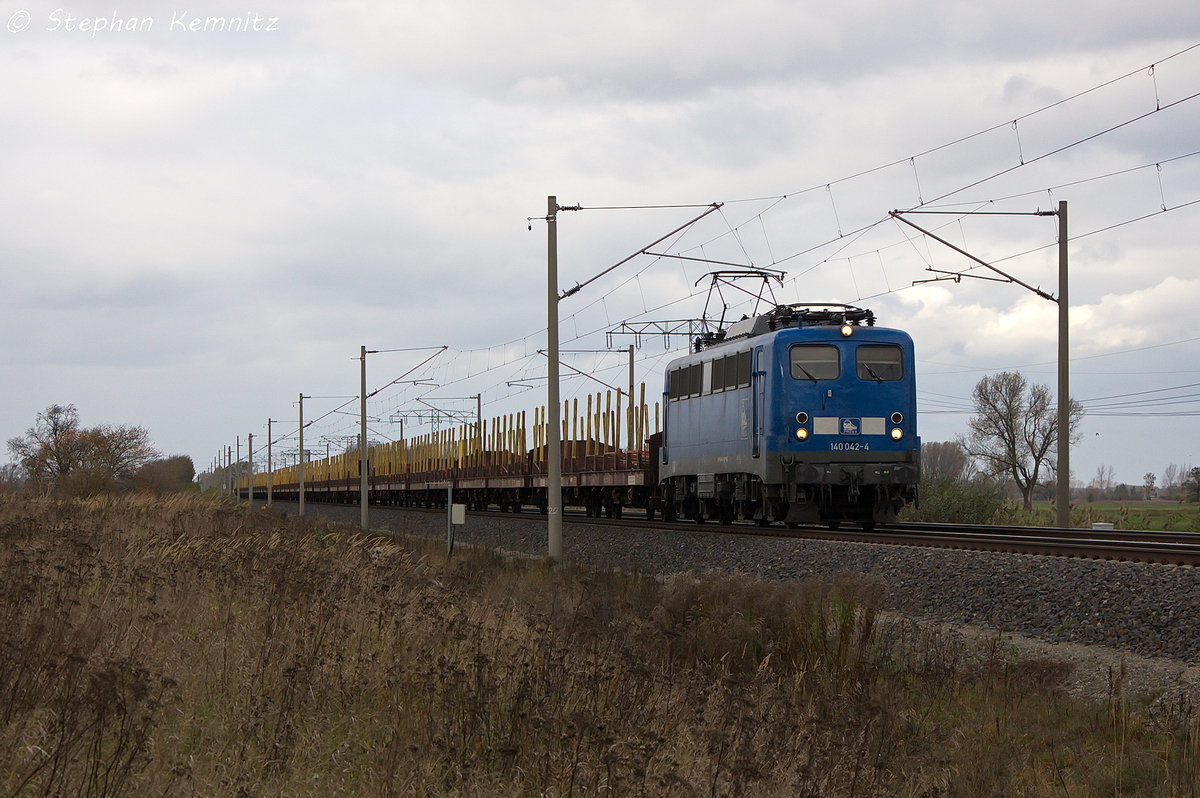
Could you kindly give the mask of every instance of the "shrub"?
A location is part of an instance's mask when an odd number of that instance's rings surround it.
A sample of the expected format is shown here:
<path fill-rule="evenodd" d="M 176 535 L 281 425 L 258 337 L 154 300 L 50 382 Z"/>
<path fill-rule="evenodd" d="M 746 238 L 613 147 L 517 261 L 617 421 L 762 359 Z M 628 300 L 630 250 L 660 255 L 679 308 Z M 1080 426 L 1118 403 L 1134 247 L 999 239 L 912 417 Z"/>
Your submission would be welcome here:
<path fill-rule="evenodd" d="M 996 484 L 977 480 L 965 483 L 953 479 L 941 478 L 922 481 L 919 488 L 919 507 L 910 507 L 904 511 L 904 519 L 911 521 L 972 524 L 983 524 L 996 523 L 1005 509 L 1006 501 L 1002 488 Z"/>

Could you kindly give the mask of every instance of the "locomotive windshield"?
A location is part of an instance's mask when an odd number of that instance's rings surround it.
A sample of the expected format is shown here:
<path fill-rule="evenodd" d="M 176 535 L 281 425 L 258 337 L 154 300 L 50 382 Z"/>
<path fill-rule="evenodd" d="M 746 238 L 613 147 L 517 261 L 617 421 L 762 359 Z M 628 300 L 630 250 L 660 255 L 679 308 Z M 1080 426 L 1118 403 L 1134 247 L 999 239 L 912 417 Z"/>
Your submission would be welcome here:
<path fill-rule="evenodd" d="M 862 345 L 856 349 L 857 374 L 860 379 L 880 382 L 901 380 L 903 376 L 902 351 L 900 347 L 887 345 Z"/>
<path fill-rule="evenodd" d="M 791 374 L 794 379 L 805 379 L 813 381 L 837 379 L 840 375 L 840 357 L 838 347 L 831 345 L 795 345 L 790 348 Z"/>

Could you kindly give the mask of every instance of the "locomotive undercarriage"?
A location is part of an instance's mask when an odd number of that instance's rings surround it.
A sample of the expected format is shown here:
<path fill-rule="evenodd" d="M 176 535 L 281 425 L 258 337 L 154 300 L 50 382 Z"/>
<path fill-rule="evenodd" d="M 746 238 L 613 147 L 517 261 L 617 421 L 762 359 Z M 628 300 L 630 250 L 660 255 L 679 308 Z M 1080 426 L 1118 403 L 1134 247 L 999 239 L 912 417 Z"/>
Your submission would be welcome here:
<path fill-rule="evenodd" d="M 752 521 L 763 527 L 775 521 L 790 525 L 823 523 L 835 528 L 843 521 L 858 523 L 869 529 L 880 523 L 895 522 L 897 512 L 916 498 L 916 485 L 903 482 L 864 481 L 862 467 L 844 469 L 826 469 L 822 476 L 838 481 L 763 483 L 756 474 L 721 474 L 672 477 L 662 483 L 663 518 L 668 521 L 687 520 L 702 523 L 710 520 L 725 524 L 738 520 Z M 889 475 L 892 469 L 882 469 Z"/>

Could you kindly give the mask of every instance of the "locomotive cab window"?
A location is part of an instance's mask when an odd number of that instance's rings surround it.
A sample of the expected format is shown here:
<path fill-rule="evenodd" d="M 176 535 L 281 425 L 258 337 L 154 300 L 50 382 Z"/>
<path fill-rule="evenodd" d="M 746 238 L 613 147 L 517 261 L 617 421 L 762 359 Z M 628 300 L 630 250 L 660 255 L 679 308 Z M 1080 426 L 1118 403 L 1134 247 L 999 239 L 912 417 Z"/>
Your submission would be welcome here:
<path fill-rule="evenodd" d="M 816 381 L 837 379 L 840 375 L 840 355 L 838 347 L 830 345 L 795 345 L 790 348 L 791 376 L 796 379 Z"/>
<path fill-rule="evenodd" d="M 902 351 L 900 347 L 887 345 L 863 345 L 856 348 L 857 376 L 863 380 L 879 382 L 901 380 L 903 376 Z"/>

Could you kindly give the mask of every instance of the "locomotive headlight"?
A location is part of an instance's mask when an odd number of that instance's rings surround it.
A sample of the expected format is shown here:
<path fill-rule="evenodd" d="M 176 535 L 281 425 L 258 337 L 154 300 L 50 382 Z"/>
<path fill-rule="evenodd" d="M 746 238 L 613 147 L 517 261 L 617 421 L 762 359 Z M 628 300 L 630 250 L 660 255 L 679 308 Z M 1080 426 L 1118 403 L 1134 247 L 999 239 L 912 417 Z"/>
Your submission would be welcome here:
<path fill-rule="evenodd" d="M 803 441 L 807 439 L 808 435 L 808 430 L 805 428 L 800 428 L 796 430 L 796 437 L 799 441 Z"/>
<path fill-rule="evenodd" d="M 899 441 L 903 436 L 903 431 L 899 428 L 893 428 L 890 433 L 890 437 L 894 440 Z"/>
<path fill-rule="evenodd" d="M 853 332 L 853 326 L 844 323 L 840 330 L 841 334 L 845 337 L 850 337 Z"/>

